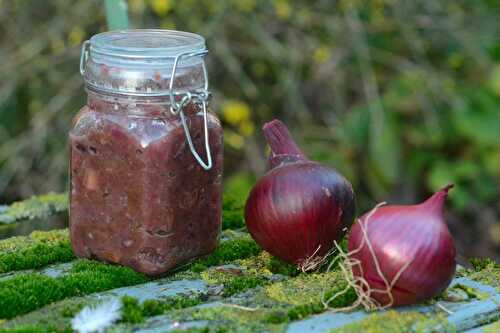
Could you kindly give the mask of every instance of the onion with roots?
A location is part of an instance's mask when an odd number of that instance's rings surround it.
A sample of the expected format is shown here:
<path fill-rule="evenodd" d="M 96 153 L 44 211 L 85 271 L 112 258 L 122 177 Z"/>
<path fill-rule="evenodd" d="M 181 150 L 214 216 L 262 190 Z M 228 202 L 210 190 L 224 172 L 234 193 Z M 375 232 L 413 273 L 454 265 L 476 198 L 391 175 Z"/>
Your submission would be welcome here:
<path fill-rule="evenodd" d="M 304 271 L 315 268 L 334 247 L 334 241 L 338 241 L 352 224 L 355 211 L 355 199 L 351 184 L 339 173 L 318 163 L 308 160 L 295 143 L 286 126 L 280 120 L 273 120 L 263 126 L 264 135 L 271 149 L 269 160 L 270 170 L 254 186 L 247 200 L 245 211 L 245 219 L 248 230 L 257 243 L 268 252 L 286 262 L 298 265 Z"/>
<path fill-rule="evenodd" d="M 340 254 L 344 261 L 339 264 L 350 284 L 358 295 L 358 302 L 353 306 L 362 305 L 371 310 L 388 307 L 415 304 L 439 295 L 449 284 L 454 276 L 456 264 L 455 260 L 456 252 L 453 240 L 444 220 L 444 203 L 449 190 L 454 185 L 447 185 L 424 202 L 416 205 L 379 205 L 359 219 L 350 231 L 348 246 L 349 252 Z"/>

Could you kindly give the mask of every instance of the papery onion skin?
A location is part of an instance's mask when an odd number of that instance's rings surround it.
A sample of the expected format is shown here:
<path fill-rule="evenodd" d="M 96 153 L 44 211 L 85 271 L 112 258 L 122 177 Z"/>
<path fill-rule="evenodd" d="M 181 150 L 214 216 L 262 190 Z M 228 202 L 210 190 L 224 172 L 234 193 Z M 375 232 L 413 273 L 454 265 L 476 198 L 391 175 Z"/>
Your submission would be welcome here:
<path fill-rule="evenodd" d="M 277 257 L 289 263 L 300 265 L 304 260 L 314 255 L 320 257 L 325 255 L 334 245 L 334 241 L 340 239 L 353 222 L 355 211 L 355 199 L 351 184 L 337 172 L 318 163 L 307 160 L 293 142 L 287 146 L 291 137 L 286 138 L 277 145 L 276 136 L 270 138 L 265 126 L 266 137 L 272 149 L 269 164 L 272 169 L 257 182 L 250 193 L 245 209 L 245 219 L 248 230 L 257 243 L 265 250 Z M 275 120 L 266 126 L 272 126 L 276 125 L 279 130 L 272 132 L 287 136 L 288 132 L 283 129 L 284 124 Z"/>
<path fill-rule="evenodd" d="M 393 298 L 392 306 L 399 306 L 415 304 L 438 295 L 448 286 L 454 275 L 456 265 L 455 261 L 456 251 L 453 240 L 444 220 L 444 204 L 448 191 L 454 185 L 448 185 L 436 193 L 426 201 L 418 205 L 383 206 L 376 209 L 370 217 L 368 212 L 355 223 L 350 232 L 348 246 L 350 252 L 358 248 L 363 240 L 361 222 L 367 231 L 368 238 L 372 246 L 382 272 L 388 281 L 392 281 L 397 273 L 406 263 L 411 262 L 399 277 L 391 291 Z M 353 275 L 362 276 L 368 283 L 371 289 L 385 289 L 385 284 L 376 269 L 374 260 L 366 243 L 358 253 L 353 253 L 351 257 L 360 261 L 363 272 L 357 266 L 353 266 Z M 373 293 L 372 296 L 382 305 L 387 305 L 390 301 L 388 295 L 384 293 Z"/>

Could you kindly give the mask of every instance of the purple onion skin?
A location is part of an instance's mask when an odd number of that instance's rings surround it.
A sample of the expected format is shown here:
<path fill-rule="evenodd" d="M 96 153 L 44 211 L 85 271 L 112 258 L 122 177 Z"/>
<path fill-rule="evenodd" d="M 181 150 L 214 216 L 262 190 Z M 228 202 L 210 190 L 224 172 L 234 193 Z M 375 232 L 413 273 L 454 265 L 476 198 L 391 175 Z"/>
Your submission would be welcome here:
<path fill-rule="evenodd" d="M 444 204 L 448 191 L 454 185 L 448 185 L 436 193 L 424 202 L 417 205 L 383 206 L 378 208 L 366 223 L 368 213 L 361 217 L 358 223 L 354 224 L 349 235 L 349 252 L 358 248 L 362 241 L 363 234 L 359 224 L 363 223 L 368 230 L 368 236 L 380 265 L 380 269 L 390 283 L 399 270 L 407 263 L 411 262 L 399 278 L 392 290 L 394 307 L 418 303 L 438 295 L 449 285 L 454 275 L 456 265 L 455 261 L 456 251 L 453 240 L 444 220 Z M 385 289 L 385 285 L 376 270 L 373 257 L 365 244 L 359 252 L 351 256 L 360 260 L 364 278 L 369 284 L 371 289 Z M 372 296 L 382 305 L 388 304 L 389 298 L 385 293 L 373 293 Z M 355 276 L 361 276 L 360 267 L 353 266 L 353 272 Z"/>
<path fill-rule="evenodd" d="M 318 163 L 307 160 L 293 142 L 284 124 L 275 120 L 264 126 L 265 136 L 272 150 L 269 162 L 271 169 L 254 186 L 247 201 L 245 209 L 245 219 L 248 230 L 257 243 L 265 250 L 286 262 L 299 265 L 306 259 L 312 256 L 323 256 L 334 246 L 334 239 L 338 241 L 352 224 L 355 212 L 355 199 L 351 184 L 337 172 Z M 288 137 L 283 141 L 277 142 L 272 134 L 282 134 Z M 294 149 L 287 149 L 287 145 Z"/>

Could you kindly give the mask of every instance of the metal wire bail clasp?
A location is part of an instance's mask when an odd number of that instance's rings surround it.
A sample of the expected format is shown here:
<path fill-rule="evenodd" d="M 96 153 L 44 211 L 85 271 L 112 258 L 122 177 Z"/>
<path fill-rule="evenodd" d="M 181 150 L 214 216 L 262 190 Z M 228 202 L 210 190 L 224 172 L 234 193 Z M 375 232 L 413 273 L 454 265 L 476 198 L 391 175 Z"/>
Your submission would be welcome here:
<path fill-rule="evenodd" d="M 85 40 L 87 41 L 84 41 L 81 48 L 80 67 L 80 72 L 83 77 L 85 73 L 85 67 L 89 54 L 90 41 L 89 40 Z"/>
<path fill-rule="evenodd" d="M 188 52 L 182 53 L 176 56 L 173 65 L 169 88 L 170 98 L 170 112 L 175 115 L 180 114 L 181 121 L 190 150 L 194 157 L 203 169 L 209 171 L 212 167 L 212 160 L 209 141 L 208 127 L 207 102 L 209 97 L 208 86 L 208 77 L 205 62 L 202 62 L 202 66 L 204 78 L 204 88 L 200 90 L 188 92 L 181 94 L 174 92 L 174 84 L 177 67 L 182 57 L 192 57 L 205 55 L 208 51 L 206 49 L 198 52 Z M 185 115 L 183 111 L 184 106 L 191 102 L 200 103 L 202 107 L 204 127 L 204 136 L 206 155 L 206 162 L 202 159 L 194 147 L 187 123 Z M 178 95 L 182 95 L 181 99 L 178 103 L 174 97 Z"/>

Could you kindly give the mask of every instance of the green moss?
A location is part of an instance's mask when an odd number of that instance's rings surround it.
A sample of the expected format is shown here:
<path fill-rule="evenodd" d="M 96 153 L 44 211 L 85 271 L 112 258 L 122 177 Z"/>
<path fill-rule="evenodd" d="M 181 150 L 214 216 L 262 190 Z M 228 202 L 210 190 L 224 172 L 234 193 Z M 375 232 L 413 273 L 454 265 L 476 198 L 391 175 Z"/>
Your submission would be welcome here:
<path fill-rule="evenodd" d="M 159 300 L 146 300 L 144 303 L 140 304 L 137 298 L 126 296 L 122 297 L 122 305 L 123 303 L 121 323 L 135 324 L 144 322 L 145 318 L 160 315 L 172 310 L 179 310 L 197 305 L 203 302 L 205 296 L 180 295 L 179 296 L 171 297 Z"/>
<path fill-rule="evenodd" d="M 393 310 L 386 312 L 373 314 L 364 319 L 341 327 L 330 331 L 332 333 L 359 333 L 357 332 L 371 333 L 412 332 L 416 333 L 433 332 L 437 331 L 442 332 L 455 332 L 455 328 L 447 322 L 445 318 L 437 315 L 430 316 L 416 312 L 409 312 L 401 313 Z"/>
<path fill-rule="evenodd" d="M 68 207 L 68 194 L 66 193 L 59 194 L 53 193 L 49 193 L 47 194 L 38 196 L 34 196 L 26 200 L 16 202 L 1 211 L 0 212 L 0 223 L 12 223 L 21 220 L 39 218 L 45 218 L 60 212 L 66 211 Z"/>
<path fill-rule="evenodd" d="M 287 320 L 296 320 L 303 319 L 313 314 L 321 313 L 326 310 L 324 304 L 319 301 L 303 304 L 297 305 L 290 309 L 287 314 Z M 328 306 L 333 308 L 340 307 L 344 307 L 349 305 L 353 303 L 356 299 L 356 295 L 354 289 L 350 289 L 345 293 L 328 303 Z M 325 294 L 325 299 L 327 299 L 345 288 L 345 286 L 340 286 L 340 287 L 329 289 Z"/>
<path fill-rule="evenodd" d="M 473 269 L 463 270 L 457 273 L 457 275 L 466 277 L 470 279 L 490 286 L 495 288 L 500 291 L 500 265 L 494 261 L 490 259 L 486 258 L 477 258 L 469 260 L 473 266 Z"/>
<path fill-rule="evenodd" d="M 74 255 L 71 248 L 67 230 L 55 230 L 53 231 L 36 231 L 27 236 L 23 236 L 15 237 L 0 241 L 0 273 L 4 273 L 19 270 L 39 268 L 52 263 L 59 262 L 65 262 L 74 259 Z"/>
<path fill-rule="evenodd" d="M 266 321 L 274 323 L 300 319 L 305 318 L 311 315 L 325 311 L 325 307 L 323 303 L 323 295 L 326 300 L 330 297 L 346 288 L 346 284 L 340 272 L 334 271 L 332 272 L 302 274 L 294 278 L 281 282 L 275 283 L 266 287 L 265 292 L 267 297 L 280 303 L 290 305 L 285 315 L 280 312 L 270 314 Z M 328 304 L 331 307 L 342 307 L 350 305 L 355 301 L 356 297 L 355 291 L 349 288 L 346 293 L 336 298 Z"/>
<path fill-rule="evenodd" d="M 451 288 L 454 289 L 459 289 L 465 292 L 469 298 L 485 299 L 489 298 L 489 294 L 484 292 L 482 292 L 475 288 L 461 284 L 456 284 Z"/>
<path fill-rule="evenodd" d="M 297 276 L 300 272 L 296 266 L 288 264 L 274 257 L 267 252 L 263 251 L 257 256 L 239 260 L 238 259 L 235 263 L 246 268 L 248 270 L 261 275 L 266 275 L 279 274 L 287 276 Z"/>
<path fill-rule="evenodd" d="M 202 303 L 205 296 L 194 295 L 188 296 L 182 295 L 177 296 L 159 300 L 149 300 L 145 301 L 141 307 L 141 309 L 143 316 L 148 317 L 154 316 L 166 313 L 173 310 L 177 310 L 192 307 Z"/>
<path fill-rule="evenodd" d="M 137 298 L 132 297 L 128 296 L 125 296 L 121 298 L 122 304 L 122 321 L 130 323 L 140 323 L 144 322 L 144 317 L 142 311 L 142 307 L 139 303 Z"/>
<path fill-rule="evenodd" d="M 241 228 L 245 226 L 243 215 L 243 203 L 239 200 L 233 195 L 229 194 L 225 194 L 223 198 L 222 225 L 222 229 L 237 229 Z"/>
<path fill-rule="evenodd" d="M 327 273 L 302 274 L 284 281 L 276 282 L 256 291 L 246 302 L 256 309 L 247 310 L 229 305 L 198 309 L 187 309 L 175 314 L 180 320 L 194 320 L 199 319 L 220 321 L 219 326 L 232 331 L 236 326 L 238 330 L 257 331 L 268 331 L 272 329 L 279 330 L 288 322 L 305 318 L 313 314 L 326 311 L 322 301 L 322 295 L 324 291 L 326 298 L 344 289 L 347 285 L 342 281 L 340 272 L 330 272 Z M 202 273 L 202 277 L 213 283 L 224 283 L 231 280 L 231 274 L 218 272 L 207 271 Z M 347 293 L 337 298 L 329 305 L 333 307 L 348 306 L 357 298 L 354 292 L 351 288 Z M 233 280 L 244 277 L 249 272 L 243 272 L 240 276 L 232 277 Z M 257 285 L 262 285 L 262 281 L 258 281 Z M 243 287 L 239 292 L 247 288 Z"/>
<path fill-rule="evenodd" d="M 496 321 L 496 322 L 486 326 L 487 327 L 483 327 L 482 330 L 485 333 L 496 333 L 500 332 L 500 321 Z"/>
<path fill-rule="evenodd" d="M 148 300 L 143 303 L 142 307 L 144 316 L 149 317 L 162 314 L 172 310 L 184 309 L 190 307 L 195 306 L 202 303 L 205 299 L 206 295 L 192 295 L 186 296 L 181 295 L 177 296 L 159 300 Z"/>
<path fill-rule="evenodd" d="M 49 325 L 22 325 L 24 326 L 20 326 L 13 328 L 0 328 L 0 333 L 46 333 L 53 332 L 70 333 L 73 331 L 69 328 L 64 330 L 57 329 L 55 326 Z"/>
<path fill-rule="evenodd" d="M 322 292 L 326 289 L 326 297 L 344 289 L 345 285 L 340 278 L 340 272 L 302 274 L 285 281 L 277 282 L 270 284 L 272 273 L 265 268 L 266 261 L 270 257 L 260 252 L 259 255 L 235 261 L 239 263 L 245 262 L 249 265 L 241 269 L 230 267 L 219 267 L 210 269 L 201 273 L 199 276 L 211 284 L 223 284 L 226 290 L 222 296 L 226 297 L 251 289 L 243 298 L 250 308 L 241 307 L 233 304 L 224 304 L 211 307 L 194 307 L 206 300 L 207 295 L 193 296 L 182 295 L 166 299 L 145 301 L 142 305 L 135 300 L 128 302 L 130 310 L 125 312 L 123 323 L 132 323 L 139 322 L 148 317 L 168 313 L 170 318 L 181 321 L 204 320 L 210 320 L 209 332 L 253 332 L 260 331 L 279 332 L 284 331 L 287 322 L 308 317 L 312 314 L 326 311 L 321 301 Z M 351 290 L 343 296 L 338 298 L 331 306 L 345 306 L 351 304 L 355 297 L 355 293 Z M 254 289 L 261 285 L 265 287 Z M 126 313 L 133 313 L 131 317 Z"/>
<path fill-rule="evenodd" d="M 473 267 L 474 270 L 477 271 L 477 272 L 492 266 L 498 266 L 498 264 L 493 260 L 489 258 L 471 258 L 469 261 Z"/>
<path fill-rule="evenodd" d="M 31 326 L 36 325 L 40 327 L 45 327 L 50 326 L 56 329 L 56 331 L 65 331 L 70 325 L 70 321 L 84 306 L 97 304 L 99 300 L 92 300 L 82 297 L 74 297 L 48 305 L 36 311 L 33 311 L 25 315 L 16 317 L 6 322 L 2 327 L 5 328 L 14 328 L 22 326 Z"/>
<path fill-rule="evenodd" d="M 268 280 L 262 277 L 256 276 L 239 276 L 241 277 L 236 277 L 232 279 L 228 282 L 224 284 L 223 296 L 230 296 L 258 286 L 262 286 L 270 282 Z"/>
<path fill-rule="evenodd" d="M 272 257 L 269 253 L 265 251 L 261 251 L 258 255 L 242 259 L 237 259 L 234 263 L 247 271 L 251 273 L 257 274 L 265 276 L 270 276 L 274 273 L 269 269 L 269 264 Z"/>
<path fill-rule="evenodd" d="M 229 304 L 222 305 L 209 307 L 186 309 L 180 313 L 173 313 L 172 316 L 178 320 L 182 321 L 189 320 L 205 320 L 210 321 L 209 332 L 239 332 L 243 333 L 258 332 L 280 332 L 284 330 L 284 325 L 271 325 L 264 321 L 269 311 L 268 309 L 247 309 Z"/>
<path fill-rule="evenodd" d="M 289 311 L 285 311 L 281 309 L 279 310 L 275 310 L 269 311 L 269 312 L 264 319 L 264 322 L 272 324 L 278 324 L 285 323 L 289 321 Z"/>
<path fill-rule="evenodd" d="M 200 328 L 198 327 L 194 327 L 192 328 L 182 329 L 178 329 L 170 331 L 168 332 L 175 333 L 210 333 L 215 331 L 211 331 L 209 327 L 204 327 Z M 217 331 L 217 333 L 224 333 L 224 331 Z"/>
<path fill-rule="evenodd" d="M 187 266 L 187 269 L 194 272 L 201 272 L 205 270 L 210 266 L 219 265 L 242 258 L 247 258 L 256 255 L 262 251 L 258 245 L 248 235 L 242 236 L 241 235 L 237 238 L 221 242 L 215 251 L 208 255 L 198 259 L 191 264 Z"/>
<path fill-rule="evenodd" d="M 67 318 L 72 318 L 84 308 L 86 304 L 82 299 L 79 303 L 79 301 L 73 302 L 65 302 L 64 307 L 59 311 L 57 311 L 62 317 Z"/>
<path fill-rule="evenodd" d="M 316 303 L 312 303 L 300 305 L 294 307 L 287 312 L 287 320 L 299 320 L 307 317 L 313 314 L 321 313 L 321 312 L 325 311 L 325 308 L 322 303 L 318 302 L 314 302 Z"/>
<path fill-rule="evenodd" d="M 271 257 L 271 259 L 268 265 L 269 270 L 274 273 L 276 274 L 280 274 L 290 276 L 295 276 L 299 275 L 300 271 L 297 267 L 297 266 L 286 263 L 275 257 Z"/>
<path fill-rule="evenodd" d="M 143 283 L 149 279 L 127 267 L 114 266 L 87 260 L 79 260 L 66 275 L 55 278 L 36 273 L 26 274 L 21 274 L 10 279 L 0 282 L 0 318 L 10 318 L 39 308 L 47 304 L 70 297 L 84 295 L 92 293 L 125 286 Z"/>
<path fill-rule="evenodd" d="M 321 302 L 322 293 L 337 286 L 340 288 L 345 288 L 345 283 L 340 272 L 333 271 L 335 272 L 321 273 L 316 273 L 302 274 L 292 279 L 275 283 L 265 288 L 266 295 L 270 298 L 279 302 L 293 305 L 297 305 Z"/>
<path fill-rule="evenodd" d="M 234 197 L 236 201 L 240 203 L 241 206 L 244 206 L 249 193 L 256 181 L 255 178 L 245 173 L 233 174 L 230 178 L 225 180 L 224 185 L 224 197 L 229 196 Z"/>
<path fill-rule="evenodd" d="M 191 270 L 198 271 L 203 270 L 210 266 L 218 265 L 239 259 L 246 258 L 257 255 L 263 250 L 252 240 L 250 236 L 247 235 L 236 239 L 221 242 L 218 248 L 214 252 L 207 256 L 198 259 L 190 268 Z"/>
<path fill-rule="evenodd" d="M 223 296 L 227 297 L 258 286 L 269 284 L 269 279 L 263 276 L 245 270 L 237 274 L 233 273 L 230 271 L 222 271 L 215 269 L 210 269 L 201 273 L 201 277 L 210 284 L 221 284 L 224 286 L 223 291 Z"/>
<path fill-rule="evenodd" d="M 62 276 L 54 278 L 37 273 L 20 274 L 9 279 L 0 282 L 0 318 L 10 318 L 40 308 L 44 305 L 70 297 L 79 296 L 120 287 L 143 283 L 149 280 L 147 277 L 127 267 L 117 266 L 83 259 L 76 261 L 69 272 Z M 230 262 L 237 258 L 245 258 L 259 253 L 261 250 L 249 236 L 244 236 L 238 238 L 225 241 L 211 254 L 197 260 L 194 264 L 186 266 L 183 270 L 188 270 L 195 265 L 206 266 L 218 265 Z M 237 281 L 227 286 L 234 292 L 258 283 L 258 279 L 235 280 Z M 179 274 L 192 276 L 197 274 L 187 272 L 179 272 L 173 275 L 178 278 Z"/>

